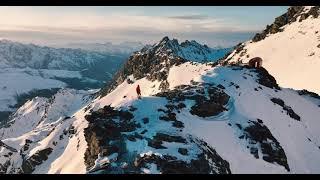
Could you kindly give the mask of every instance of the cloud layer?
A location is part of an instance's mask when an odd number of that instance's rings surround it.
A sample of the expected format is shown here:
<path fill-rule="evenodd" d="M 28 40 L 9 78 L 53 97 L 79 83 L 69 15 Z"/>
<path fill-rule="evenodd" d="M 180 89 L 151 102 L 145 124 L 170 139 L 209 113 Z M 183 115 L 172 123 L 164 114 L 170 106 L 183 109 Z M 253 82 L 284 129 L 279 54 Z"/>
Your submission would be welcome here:
<path fill-rule="evenodd" d="M 246 26 L 237 22 L 232 19 L 222 18 L 215 18 L 200 14 L 186 14 L 171 16 L 150 16 L 138 14 L 115 13 L 105 14 L 82 12 L 67 11 L 63 12 L 55 11 L 48 13 L 45 11 L 37 11 L 31 8 L 25 7 L 1 7 L 1 14 L 6 14 L 6 16 L 0 16 L 0 38 L 6 38 L 16 40 L 44 44 L 58 44 L 72 42 L 98 42 L 113 41 L 117 42 L 124 41 L 140 41 L 146 43 L 152 43 L 167 35 L 172 37 L 176 37 L 182 40 L 187 39 L 195 39 L 212 46 L 229 46 L 241 41 L 246 40 L 259 30 L 259 27 L 251 26 Z"/>

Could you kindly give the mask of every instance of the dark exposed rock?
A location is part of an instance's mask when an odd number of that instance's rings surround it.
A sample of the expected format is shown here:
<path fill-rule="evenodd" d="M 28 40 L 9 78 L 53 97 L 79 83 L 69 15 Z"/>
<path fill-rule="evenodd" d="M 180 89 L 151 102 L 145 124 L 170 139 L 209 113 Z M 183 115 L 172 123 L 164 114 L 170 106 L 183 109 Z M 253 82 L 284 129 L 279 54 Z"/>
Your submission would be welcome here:
<path fill-rule="evenodd" d="M 271 101 L 275 103 L 276 104 L 281 105 L 279 106 L 283 107 L 283 111 L 284 109 L 290 117 L 298 121 L 300 121 L 301 117 L 300 119 L 300 116 L 295 113 L 291 107 L 286 105 L 282 99 L 276 98 L 271 98 Z"/>
<path fill-rule="evenodd" d="M 304 90 L 299 90 L 298 93 L 300 95 L 307 95 L 314 98 L 319 99 L 320 99 L 320 97 L 317 93 L 311 92 L 307 90 L 303 89 Z"/>
<path fill-rule="evenodd" d="M 25 143 L 31 144 L 29 143 L 31 143 L 34 141 L 27 139 L 26 138 Z"/>
<path fill-rule="evenodd" d="M 180 109 L 185 108 L 187 106 L 183 103 L 179 103 L 177 106 L 179 110 Z"/>
<path fill-rule="evenodd" d="M 271 98 L 271 101 L 276 104 L 281 105 L 279 106 L 284 107 L 285 104 L 283 100 L 279 98 Z"/>
<path fill-rule="evenodd" d="M 88 168 L 93 167 L 94 163 L 97 158 L 99 153 L 101 153 L 105 156 L 115 153 L 120 153 L 125 151 L 124 145 L 125 139 L 124 135 L 120 134 L 123 132 L 131 132 L 137 129 L 138 124 L 130 120 L 134 117 L 129 111 L 117 110 L 110 106 L 106 106 L 97 111 L 85 116 L 89 123 L 88 127 L 84 129 L 85 138 L 88 144 L 88 147 L 85 153 L 85 163 Z M 141 138 L 140 134 L 134 134 L 133 136 L 129 136 L 128 140 L 129 139 Z M 119 142 L 115 144 L 109 144 L 113 141 Z"/>
<path fill-rule="evenodd" d="M 188 155 L 188 150 L 185 148 L 178 148 L 178 152 L 183 155 Z"/>
<path fill-rule="evenodd" d="M 242 127 L 240 124 L 236 123 L 236 125 L 241 131 Z"/>
<path fill-rule="evenodd" d="M 127 82 L 129 84 L 133 84 L 134 82 L 130 79 L 128 77 Z"/>
<path fill-rule="evenodd" d="M 244 134 L 245 138 L 249 140 L 249 144 L 258 144 L 260 147 L 263 155 L 262 159 L 266 161 L 271 163 L 275 162 L 283 166 L 289 171 L 290 171 L 285 153 L 279 142 L 275 139 L 270 131 L 263 123 L 259 123 L 254 121 L 249 121 L 250 125 L 244 128 Z M 249 151 L 257 158 L 260 158 L 257 151 L 259 150 L 252 146 Z"/>
<path fill-rule="evenodd" d="M 220 83 L 217 87 L 221 89 L 225 89 L 226 88 L 222 85 Z"/>
<path fill-rule="evenodd" d="M 272 89 L 273 88 L 278 89 L 276 90 L 281 90 L 274 77 L 269 74 L 267 70 L 262 67 L 258 68 L 255 69 L 255 70 L 257 73 L 258 78 L 257 81 L 259 84 L 263 85 Z"/>
<path fill-rule="evenodd" d="M 225 108 L 221 105 L 214 102 L 206 101 L 203 102 L 199 103 L 194 106 L 191 107 L 190 113 L 194 115 L 196 115 L 200 117 L 208 117 L 217 115 L 222 112 L 228 109 Z"/>
<path fill-rule="evenodd" d="M 179 128 L 183 128 L 184 127 L 184 123 L 180 121 L 175 121 L 172 123 L 173 127 Z"/>
<path fill-rule="evenodd" d="M 156 149 L 168 149 L 162 145 L 162 141 L 157 139 L 149 139 L 148 142 L 148 146 L 152 147 Z"/>
<path fill-rule="evenodd" d="M 149 123 L 149 118 L 146 117 L 142 119 L 143 123 L 145 124 Z"/>
<path fill-rule="evenodd" d="M 214 116 L 222 112 L 228 110 L 224 106 L 226 105 L 230 97 L 222 90 L 218 88 L 208 84 L 209 85 L 199 85 L 194 87 L 185 85 L 179 86 L 172 90 L 156 94 L 156 96 L 165 97 L 171 102 L 180 102 L 186 100 L 186 99 L 193 100 L 197 103 L 191 107 L 190 113 L 201 117 L 205 117 Z M 163 120 L 170 121 L 170 118 L 165 116 L 161 116 L 160 119 Z M 204 92 L 206 89 L 209 97 L 207 97 L 200 92 Z M 171 118 L 172 119 L 176 120 L 175 118 Z"/>
<path fill-rule="evenodd" d="M 165 81 L 167 77 L 169 69 L 171 66 L 180 64 L 187 61 L 186 60 L 176 55 L 172 52 L 166 50 L 173 48 L 164 38 L 160 43 L 156 45 L 151 49 L 147 48 L 142 49 L 141 51 L 130 56 L 129 58 L 123 66 L 115 75 L 112 81 L 105 87 L 100 91 L 100 95 L 104 96 L 110 92 L 121 83 L 126 80 L 129 75 L 133 75 L 134 79 L 140 79 L 147 76 L 147 79 L 152 81 L 156 80 L 165 82 L 161 85 L 161 89 L 165 89 L 168 87 L 168 83 Z"/>
<path fill-rule="evenodd" d="M 76 128 L 75 130 L 74 126 L 70 126 L 68 132 L 70 135 L 77 133 L 76 132 Z"/>
<path fill-rule="evenodd" d="M 134 163 L 137 168 L 147 167 L 147 164 L 153 163 L 157 165 L 157 169 L 164 174 L 199 174 L 231 174 L 229 163 L 221 158 L 216 152 L 213 148 L 212 148 L 206 143 L 200 140 L 196 140 L 197 146 L 201 152 L 196 159 L 191 159 L 190 163 L 180 160 L 173 156 L 167 155 L 162 156 L 162 157 L 155 154 L 147 155 L 142 156 L 137 158 Z M 180 150 L 180 152 L 185 153 L 184 150 Z M 209 160 L 212 162 L 210 164 Z"/>
<path fill-rule="evenodd" d="M 165 116 L 160 116 L 159 118 L 160 120 L 169 121 L 176 121 L 177 119 L 176 118 L 176 114 L 171 112 L 170 112 Z"/>
<path fill-rule="evenodd" d="M 127 139 L 131 141 L 136 141 L 136 139 L 141 139 L 139 140 L 143 139 L 143 136 L 139 135 L 141 134 L 135 133 L 132 135 L 132 134 L 127 136 Z"/>
<path fill-rule="evenodd" d="M 253 154 L 256 159 L 260 158 L 259 157 L 258 153 L 258 149 L 254 147 L 251 147 L 250 149 L 250 153 Z"/>
<path fill-rule="evenodd" d="M 0 147 L 3 147 L 13 152 L 18 152 L 16 149 L 10 146 L 9 146 L 0 140 Z"/>
<path fill-rule="evenodd" d="M 85 116 L 86 120 L 90 121 L 94 121 L 95 119 L 104 118 L 108 118 L 117 116 L 121 118 L 121 119 L 128 120 L 132 119 L 133 117 L 132 113 L 131 113 L 127 111 L 122 111 L 115 110 L 110 106 L 105 106 L 97 111 L 93 112 L 89 115 L 87 115 Z"/>
<path fill-rule="evenodd" d="M 156 133 L 156 134 L 153 138 L 148 140 L 148 146 L 152 147 L 156 149 L 167 149 L 167 147 L 165 147 L 162 145 L 163 141 L 169 142 L 186 143 L 187 143 L 186 139 L 180 136 L 172 136 L 167 134 L 161 133 Z"/>
<path fill-rule="evenodd" d="M 214 87 L 210 87 L 209 89 L 208 87 L 209 100 L 207 100 L 203 98 L 196 98 L 196 103 L 195 105 L 191 107 L 190 113 L 202 117 L 206 117 L 218 115 L 220 113 L 227 110 L 224 106 L 225 105 L 226 105 L 230 97 L 220 89 Z"/>
<path fill-rule="evenodd" d="M 21 166 L 23 173 L 28 174 L 32 173 L 35 169 L 35 167 L 41 164 L 48 159 L 48 157 L 51 153 L 52 152 L 52 148 L 48 148 L 38 151 L 30 157 L 22 162 L 22 166 Z"/>
<path fill-rule="evenodd" d="M 283 109 L 288 112 L 286 113 L 292 118 L 298 121 L 300 121 L 300 119 L 301 119 L 299 115 L 294 112 L 292 108 L 288 106 L 284 106 Z"/>
<path fill-rule="evenodd" d="M 133 112 L 137 110 L 137 108 L 133 106 L 130 106 L 129 109 L 129 111 Z"/>
<path fill-rule="evenodd" d="M 155 139 L 161 141 L 172 142 L 183 143 L 187 143 L 186 139 L 180 136 L 174 136 L 162 133 L 156 133 L 156 134 L 153 139 Z"/>
<path fill-rule="evenodd" d="M 232 86 L 236 87 L 236 89 L 240 88 L 240 86 L 232 82 L 230 82 L 230 86 Z"/>
<path fill-rule="evenodd" d="M 164 91 L 168 89 L 169 88 L 169 84 L 167 80 L 165 80 L 161 82 L 159 86 L 159 89 L 162 91 Z"/>
<path fill-rule="evenodd" d="M 8 160 L 6 161 L 4 162 L 6 163 L 0 164 L 0 174 L 6 174 L 8 169 L 11 164 L 10 160 Z"/>

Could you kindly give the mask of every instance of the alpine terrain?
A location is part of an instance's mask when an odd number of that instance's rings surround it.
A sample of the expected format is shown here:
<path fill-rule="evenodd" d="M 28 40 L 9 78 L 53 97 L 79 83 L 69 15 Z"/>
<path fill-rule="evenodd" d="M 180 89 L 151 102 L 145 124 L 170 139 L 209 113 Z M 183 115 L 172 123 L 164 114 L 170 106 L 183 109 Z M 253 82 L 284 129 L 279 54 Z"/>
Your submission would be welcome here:
<path fill-rule="evenodd" d="M 238 45 L 228 55 L 229 49 L 215 50 L 194 41 L 187 41 L 180 43 L 176 40 L 165 37 L 152 46 L 146 46 L 139 51 L 134 52 L 117 72 L 109 83 L 99 90 L 77 90 L 70 88 L 61 89 L 51 97 L 36 97 L 23 104 L 11 117 L 6 126 L 0 129 L 0 173 L 110 173 L 117 174 L 128 173 L 141 174 L 190 173 L 211 174 L 259 173 L 320 173 L 320 167 L 320 96 L 313 92 L 319 92 L 320 86 L 317 82 L 320 50 L 317 46 L 319 42 L 319 7 L 290 7 L 286 13 L 277 18 L 274 23 L 249 41 Z M 248 61 L 259 56 L 262 60 L 262 67 L 253 67 Z M 136 95 L 136 88 L 139 84 L 141 91 L 141 99 Z"/>
<path fill-rule="evenodd" d="M 111 44 L 107 50 L 100 52 L 91 50 L 63 48 L 57 48 L 45 47 L 32 44 L 24 44 L 7 40 L 0 40 L 0 126 L 7 120 L 10 114 L 26 102 L 27 100 L 37 96 L 50 97 L 60 89 L 66 87 L 76 89 L 86 89 L 99 88 L 112 79 L 113 75 L 134 50 L 137 44 L 127 44 L 126 47 L 131 46 L 131 49 L 128 48 L 127 52 L 114 51 Z M 118 45 L 115 49 L 119 49 Z"/>

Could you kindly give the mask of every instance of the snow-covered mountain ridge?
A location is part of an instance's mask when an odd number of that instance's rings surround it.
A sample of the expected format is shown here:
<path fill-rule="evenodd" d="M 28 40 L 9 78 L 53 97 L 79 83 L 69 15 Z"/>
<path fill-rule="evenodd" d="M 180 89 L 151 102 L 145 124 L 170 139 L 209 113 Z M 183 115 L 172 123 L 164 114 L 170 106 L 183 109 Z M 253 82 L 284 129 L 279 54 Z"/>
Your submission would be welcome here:
<path fill-rule="evenodd" d="M 174 39 L 170 40 L 166 35 L 160 42 L 155 44 L 152 46 L 148 46 L 144 48 L 139 52 L 137 53 L 145 54 L 149 53 L 151 51 L 155 51 L 156 54 L 160 54 L 163 53 L 167 54 L 171 54 L 174 56 L 178 56 L 184 59 L 189 60 L 195 62 L 212 62 L 217 60 L 223 57 L 233 49 L 231 48 L 221 48 L 217 49 L 211 48 L 206 45 L 202 45 L 195 41 L 196 40 L 189 41 L 187 40 L 179 44 L 178 39 Z"/>
<path fill-rule="evenodd" d="M 288 12 L 276 19 L 275 23 L 267 27 L 262 33 L 258 34 L 251 40 L 241 44 L 239 47 L 226 58 L 229 63 L 247 62 L 254 57 L 261 57 L 263 60 L 262 65 L 268 70 L 271 75 L 275 77 L 281 86 L 296 89 L 306 89 L 320 94 L 320 83 L 316 83 L 318 82 L 320 63 L 320 29 L 318 25 L 320 23 L 319 10 L 319 6 L 309 7 L 293 7 L 289 8 Z"/>
<path fill-rule="evenodd" d="M 148 45 L 138 51 L 132 54 L 124 65 L 115 75 L 113 79 L 110 84 L 101 91 L 103 95 L 109 92 L 124 81 L 129 75 L 133 75 L 134 78 L 139 79 L 145 77 L 151 80 L 165 80 L 168 74 L 170 67 L 175 64 L 179 64 L 187 61 L 212 63 L 216 62 L 220 59 L 228 54 L 233 48 L 215 49 L 209 48 L 208 46 L 200 44 L 193 40 L 191 41 L 186 40 L 185 42 L 180 43 L 175 39 L 171 40 L 166 36 L 152 46 Z M 168 84 L 166 81 L 162 81 L 160 88 L 166 88 Z"/>
<path fill-rule="evenodd" d="M 36 103 L 37 99 L 29 102 L 17 111 L 15 118 L 10 127 L 1 130 L 4 144 L 1 149 L 3 173 L 83 173 L 87 172 L 96 173 L 318 173 L 320 170 L 317 165 L 320 159 L 320 135 L 318 129 L 320 124 L 315 117 L 320 114 L 320 99 L 290 89 L 280 88 L 266 71 L 234 66 L 214 66 L 188 62 L 171 67 L 167 79 L 170 86 L 164 92 L 159 89 L 161 82 L 157 80 L 152 81 L 145 78 L 137 80 L 131 77 L 132 83 L 125 81 L 109 94 L 103 97 L 92 100 L 78 100 L 73 103 L 82 109 L 61 115 L 59 111 L 48 111 L 45 122 L 40 120 L 43 114 L 36 111 L 42 112 L 42 105 Z M 19 123 L 32 120 L 37 122 L 30 124 L 42 124 L 47 130 L 41 130 L 32 126 L 26 132 L 19 130 Z M 60 103 L 67 102 L 64 94 L 59 93 L 55 97 L 57 106 L 51 104 L 50 109 L 57 107 L 65 106 Z M 134 90 L 137 84 L 141 85 L 142 93 L 142 100 L 137 98 Z M 31 132 L 41 132 L 42 138 L 35 136 Z M 40 162 L 32 159 L 41 158 Z M 23 152 L 26 156 L 19 155 Z M 184 72 L 189 72 L 187 76 Z"/>

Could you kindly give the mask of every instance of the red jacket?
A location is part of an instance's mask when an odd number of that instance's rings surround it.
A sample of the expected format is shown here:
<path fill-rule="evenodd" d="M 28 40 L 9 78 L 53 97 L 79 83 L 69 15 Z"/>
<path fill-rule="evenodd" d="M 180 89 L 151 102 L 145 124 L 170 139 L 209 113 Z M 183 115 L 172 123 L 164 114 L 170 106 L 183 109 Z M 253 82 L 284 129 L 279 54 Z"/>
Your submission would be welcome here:
<path fill-rule="evenodd" d="M 139 84 L 136 89 L 137 94 L 140 95 L 141 93 Z"/>

